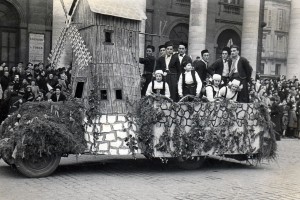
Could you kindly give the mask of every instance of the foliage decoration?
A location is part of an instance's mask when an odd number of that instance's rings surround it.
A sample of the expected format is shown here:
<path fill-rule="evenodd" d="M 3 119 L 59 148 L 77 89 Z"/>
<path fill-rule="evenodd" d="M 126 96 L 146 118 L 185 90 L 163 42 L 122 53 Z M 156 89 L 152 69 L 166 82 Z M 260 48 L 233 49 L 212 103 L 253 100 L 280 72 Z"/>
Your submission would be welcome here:
<path fill-rule="evenodd" d="M 251 158 L 255 154 L 259 160 L 263 158 L 270 159 L 275 158 L 276 154 L 276 142 L 272 124 L 269 114 L 265 105 L 258 103 L 250 104 L 234 103 L 227 100 L 212 102 L 189 101 L 176 103 L 160 96 L 148 96 L 140 100 L 135 106 L 134 112 L 128 113 L 132 123 L 137 125 L 137 132 L 138 141 L 145 148 L 141 150 L 148 155 L 153 155 L 154 148 L 160 152 L 169 154 L 173 157 L 179 157 L 190 158 L 194 156 L 205 155 L 244 154 Z M 159 138 L 155 139 L 154 127 L 163 127 L 163 131 Z M 253 144 L 259 139 L 259 147 L 253 147 Z M 154 146 L 154 140 L 157 141 Z"/>
<path fill-rule="evenodd" d="M 16 113 L 6 119 L 1 126 L 0 135 L 0 155 L 5 158 L 18 157 L 25 158 L 45 155 L 57 154 L 61 155 L 71 153 L 76 154 L 81 153 L 85 150 L 86 144 L 84 137 L 84 129 L 82 124 L 83 120 L 83 110 L 82 105 L 74 101 L 67 101 L 63 103 L 45 102 L 28 102 L 22 105 Z"/>

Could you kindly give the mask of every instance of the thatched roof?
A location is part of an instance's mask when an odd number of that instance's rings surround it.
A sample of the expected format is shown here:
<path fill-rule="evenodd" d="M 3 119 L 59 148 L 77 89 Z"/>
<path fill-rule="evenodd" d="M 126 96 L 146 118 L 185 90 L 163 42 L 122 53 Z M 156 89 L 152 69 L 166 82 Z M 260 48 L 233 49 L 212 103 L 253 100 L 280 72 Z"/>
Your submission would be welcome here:
<path fill-rule="evenodd" d="M 147 18 L 145 12 L 142 7 L 141 2 L 140 0 L 87 0 L 88 3 L 92 12 L 107 15 L 114 16 L 122 18 L 137 20 L 143 20 Z"/>

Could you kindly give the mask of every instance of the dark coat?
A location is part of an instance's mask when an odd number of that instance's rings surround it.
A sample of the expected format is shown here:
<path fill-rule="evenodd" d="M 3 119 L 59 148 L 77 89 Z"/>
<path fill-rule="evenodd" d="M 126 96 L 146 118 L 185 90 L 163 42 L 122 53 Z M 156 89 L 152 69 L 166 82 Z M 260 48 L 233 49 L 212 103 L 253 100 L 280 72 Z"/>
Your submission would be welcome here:
<path fill-rule="evenodd" d="M 237 65 L 239 77 L 241 79 L 245 79 L 249 82 L 251 79 L 251 75 L 253 70 L 249 62 L 246 58 L 242 57 L 240 57 L 240 58 Z"/>
<path fill-rule="evenodd" d="M 144 73 L 148 72 L 149 73 L 153 73 L 154 71 L 155 61 L 155 57 L 153 56 L 148 56 L 150 57 L 143 58 L 139 58 L 139 62 L 140 64 L 144 64 Z"/>
<path fill-rule="evenodd" d="M 207 68 L 207 70 L 210 75 L 217 74 L 221 75 L 221 77 L 223 72 L 224 66 L 223 60 L 224 59 L 220 58 L 218 59 L 211 65 Z M 229 73 L 231 69 L 232 61 L 233 60 L 229 59 L 228 59 L 227 63 L 228 61 Z"/>
<path fill-rule="evenodd" d="M 185 54 L 182 59 L 181 63 L 180 64 L 181 68 L 181 72 L 182 72 L 186 71 L 184 69 L 184 63 L 191 63 L 192 65 L 192 60 L 190 56 Z M 179 55 L 180 54 L 174 54 L 178 57 L 179 61 L 180 63 Z"/>
<path fill-rule="evenodd" d="M 169 73 L 173 73 L 178 74 L 178 79 L 181 72 L 180 63 L 178 56 L 176 56 L 176 53 L 174 56 L 173 54 L 169 63 Z M 165 58 L 166 57 L 162 56 L 158 58 L 156 65 L 156 70 L 164 70 L 162 71 L 166 72 L 166 65 Z"/>
<path fill-rule="evenodd" d="M 203 84 L 204 83 L 206 82 L 207 74 L 208 73 L 206 64 L 201 60 L 199 61 L 197 61 L 193 62 L 193 66 L 195 70 L 198 74 Z"/>
<path fill-rule="evenodd" d="M 52 94 L 50 99 L 54 102 L 63 101 L 67 100 L 66 99 L 66 96 L 65 95 L 61 93 L 58 99 L 57 98 L 56 93 L 55 93 L 53 94 Z"/>
<path fill-rule="evenodd" d="M 166 75 L 165 79 L 169 86 L 170 94 L 170 98 L 174 100 L 175 102 L 178 101 L 178 86 L 177 88 L 178 81 L 181 71 L 180 62 L 178 56 L 174 55 L 172 55 L 172 56 L 169 63 L 169 71 L 166 70 L 166 66 L 165 57 L 162 57 L 158 58 L 156 68 L 158 70 L 162 70 L 165 72 L 167 72 L 167 77 Z"/>
<path fill-rule="evenodd" d="M 275 124 L 274 129 L 276 131 L 279 133 L 281 133 L 282 129 L 282 123 L 283 111 L 282 106 L 281 108 L 278 104 L 274 103 L 273 103 L 271 107 L 270 106 L 271 114 L 270 112 L 272 122 Z"/>

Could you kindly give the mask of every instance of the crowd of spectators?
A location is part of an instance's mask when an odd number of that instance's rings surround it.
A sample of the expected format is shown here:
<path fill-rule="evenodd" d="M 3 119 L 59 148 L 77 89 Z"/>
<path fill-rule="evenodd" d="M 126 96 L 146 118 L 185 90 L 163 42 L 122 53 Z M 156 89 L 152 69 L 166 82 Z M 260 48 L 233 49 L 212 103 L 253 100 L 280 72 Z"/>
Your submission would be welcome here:
<path fill-rule="evenodd" d="M 29 63 L 25 66 L 21 61 L 15 66 L 10 67 L 5 64 L 7 63 L 1 63 L 0 68 L 0 123 L 6 118 L 8 114 L 15 111 L 22 103 L 30 101 L 63 101 L 67 99 L 63 93 L 69 91 L 69 85 L 71 77 L 71 67 L 55 69 L 50 65 L 44 66 L 44 63 L 35 64 Z"/>
<path fill-rule="evenodd" d="M 274 127 L 277 134 L 277 141 L 282 137 L 300 138 L 300 86 L 298 78 L 297 79 L 295 75 L 292 79 L 287 80 L 285 76 L 281 76 L 277 78 L 261 78 L 258 74 L 256 80 L 252 80 L 252 84 L 249 85 L 250 89 L 250 102 L 263 102 L 268 106 L 272 121 L 274 122 Z"/>

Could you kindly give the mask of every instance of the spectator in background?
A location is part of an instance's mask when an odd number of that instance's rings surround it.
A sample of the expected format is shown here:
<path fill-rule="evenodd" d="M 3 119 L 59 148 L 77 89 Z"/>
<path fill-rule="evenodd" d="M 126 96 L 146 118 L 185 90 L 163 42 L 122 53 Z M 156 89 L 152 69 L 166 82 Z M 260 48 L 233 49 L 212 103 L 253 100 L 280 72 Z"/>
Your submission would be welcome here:
<path fill-rule="evenodd" d="M 64 101 L 62 102 L 66 101 L 66 97 L 61 91 L 61 87 L 57 86 L 55 89 L 55 93 L 51 95 L 50 100 L 54 102 L 57 102 Z"/>
<path fill-rule="evenodd" d="M 281 107 L 279 105 L 280 99 L 279 97 L 275 98 L 276 97 L 271 97 L 270 100 L 270 111 L 271 119 L 274 124 L 274 129 L 276 132 L 276 140 L 280 140 L 281 139 L 282 131 L 282 123 L 283 111 Z"/>

